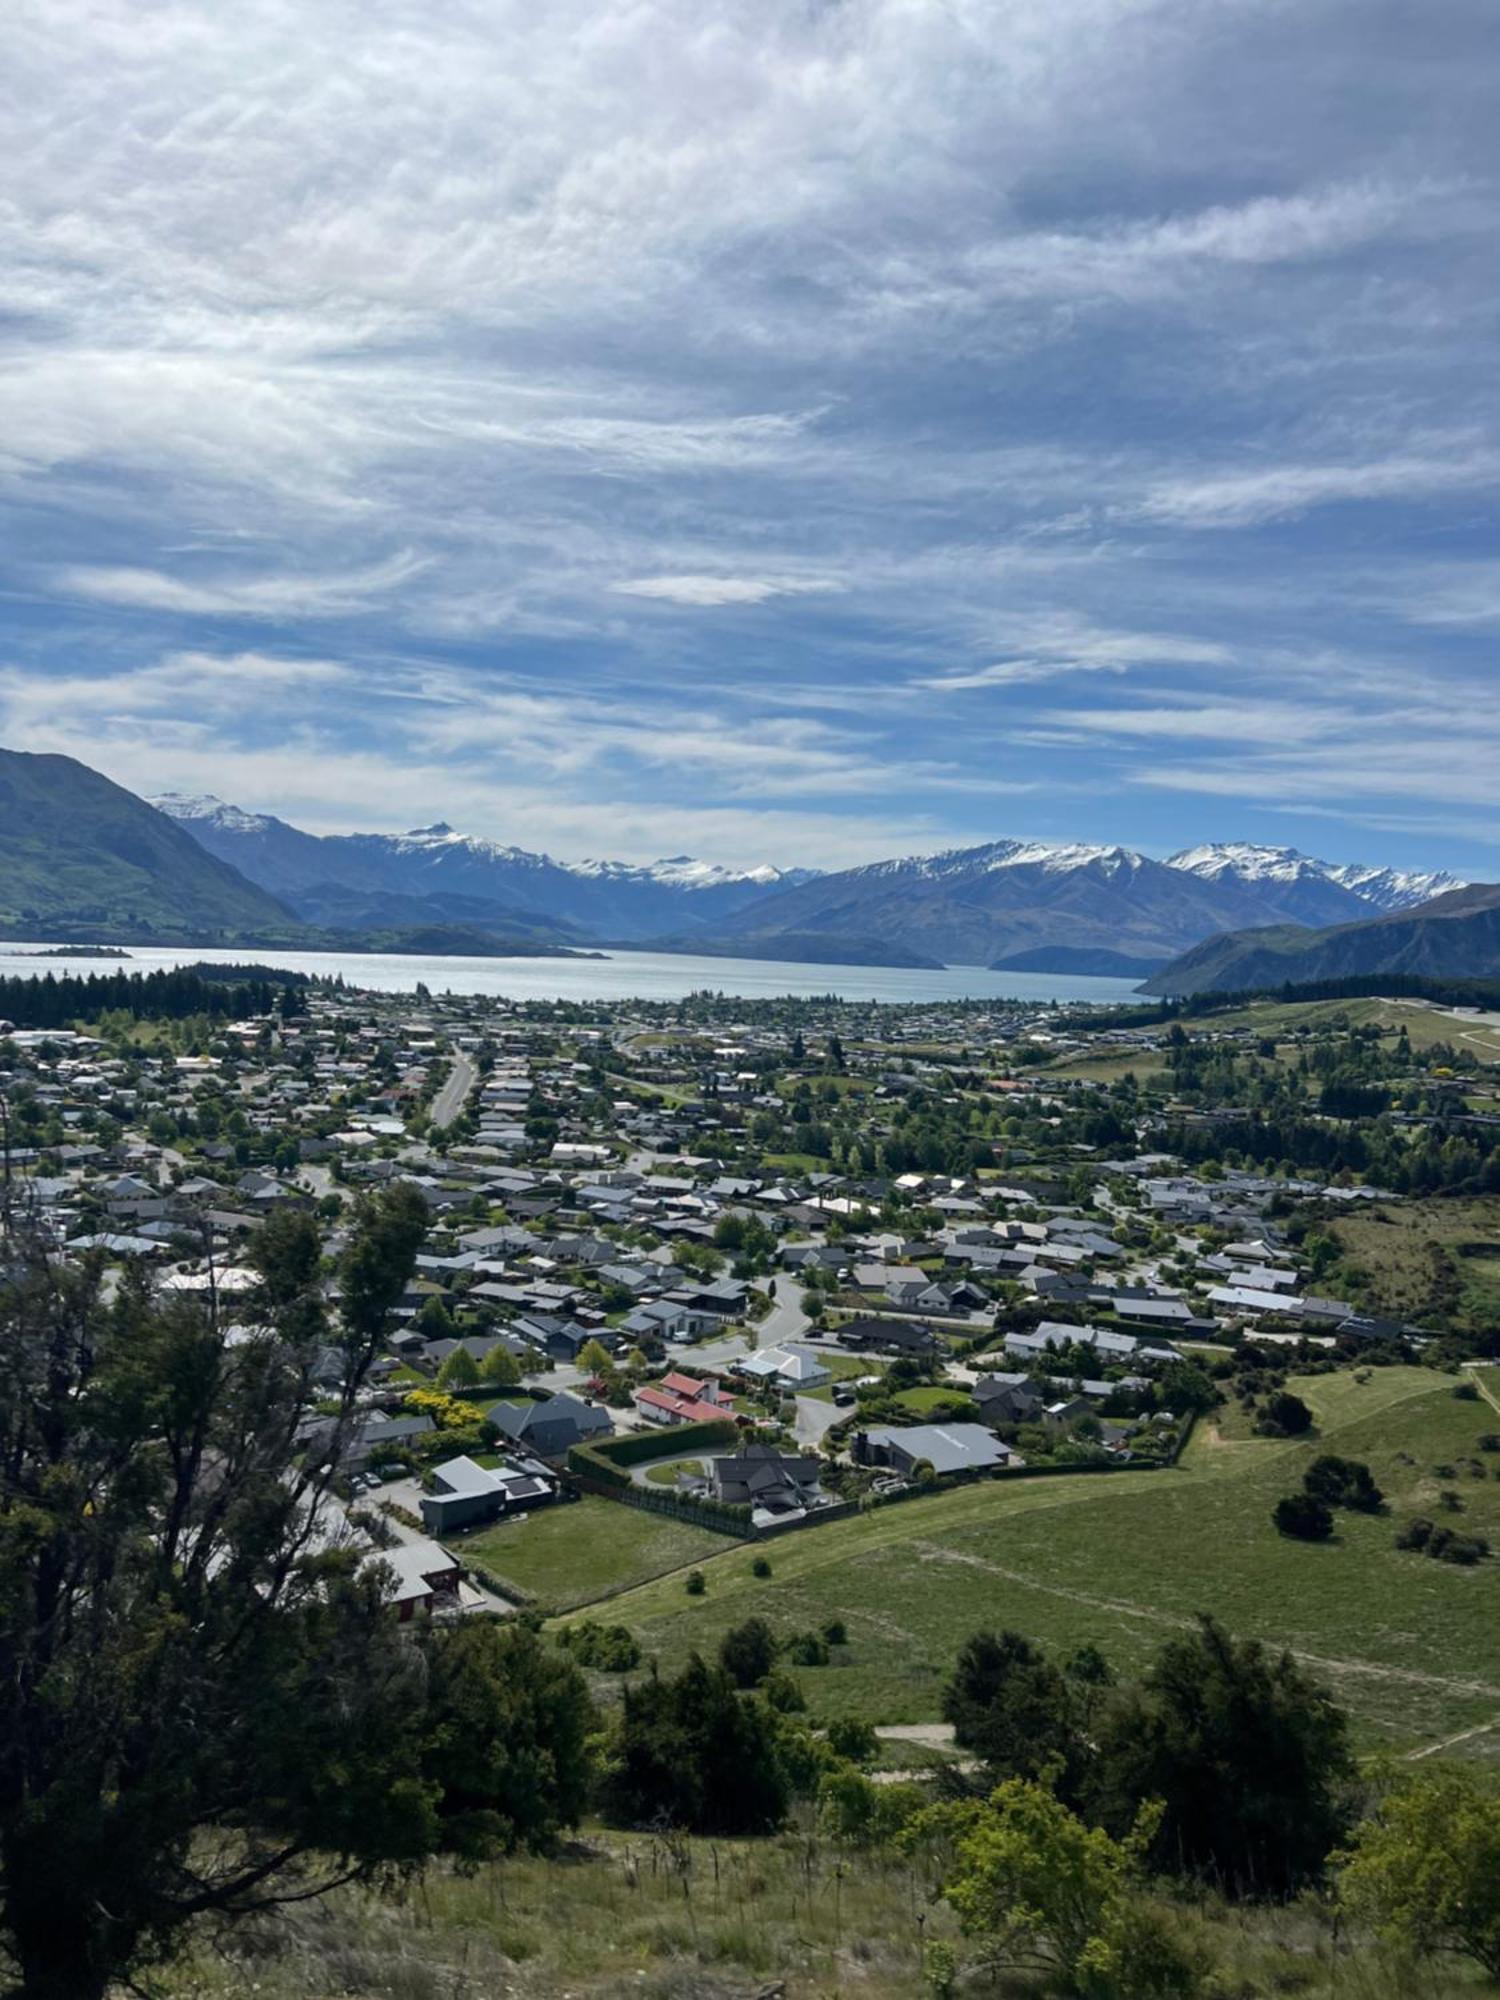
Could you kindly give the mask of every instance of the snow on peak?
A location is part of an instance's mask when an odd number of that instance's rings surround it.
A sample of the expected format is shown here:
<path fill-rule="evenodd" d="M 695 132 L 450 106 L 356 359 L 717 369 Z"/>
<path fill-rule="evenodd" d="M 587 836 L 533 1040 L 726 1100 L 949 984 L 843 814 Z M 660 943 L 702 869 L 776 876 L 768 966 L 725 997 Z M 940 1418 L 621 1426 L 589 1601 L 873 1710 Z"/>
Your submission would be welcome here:
<path fill-rule="evenodd" d="M 154 808 L 177 821 L 205 823 L 230 832 L 253 833 L 265 830 L 274 823 L 268 816 L 252 813 L 227 803 L 210 794 L 195 795 L 171 792 L 154 797 L 148 801 Z"/>
<path fill-rule="evenodd" d="M 1171 856 L 1166 865 L 1213 881 L 1230 874 L 1242 880 L 1296 881 L 1311 876 L 1328 878 L 1332 872 L 1327 865 L 1304 855 L 1294 848 L 1229 842 L 1203 844 Z"/>
<path fill-rule="evenodd" d="M 1172 856 L 1166 865 L 1210 880 L 1273 881 L 1285 883 L 1321 880 L 1345 889 L 1379 913 L 1414 906 L 1448 890 L 1466 886 L 1460 879 L 1441 871 L 1423 873 L 1363 864 L 1335 864 L 1305 855 L 1294 848 L 1231 842 L 1198 846 Z"/>

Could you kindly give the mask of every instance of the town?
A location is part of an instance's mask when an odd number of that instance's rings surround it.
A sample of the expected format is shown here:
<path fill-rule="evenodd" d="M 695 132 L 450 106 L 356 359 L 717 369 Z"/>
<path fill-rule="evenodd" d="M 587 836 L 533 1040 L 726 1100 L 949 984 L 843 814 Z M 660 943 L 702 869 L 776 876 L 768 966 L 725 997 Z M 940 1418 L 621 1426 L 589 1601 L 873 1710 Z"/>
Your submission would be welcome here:
<path fill-rule="evenodd" d="M 1236 1015 L 1120 1022 L 1083 1008 L 689 1000 L 586 1007 L 366 992 L 283 979 L 249 1018 L 103 1016 L 76 1028 L 0 1026 L 7 1205 L 25 1210 L 59 1256 L 149 1273 L 158 1293 L 203 1298 L 229 1329 L 260 1310 L 251 1247 L 267 1218 L 288 1210 L 316 1217 L 333 1271 L 354 1200 L 371 1189 L 412 1188 L 428 1214 L 426 1236 L 363 1393 L 338 1530 L 390 1566 L 398 1616 L 580 1606 L 737 1541 L 761 1541 L 967 1482 L 1170 1467 L 1197 1418 L 1270 1367 L 1449 1357 L 1483 1348 L 1500 1248 L 1471 1264 L 1477 1292 L 1436 1280 L 1427 1299 L 1386 1299 L 1341 1236 L 1368 1214 L 1417 1213 L 1435 1185 L 1500 1185 L 1495 1032 L 1427 1007 L 1324 1002 L 1251 1023 Z M 342 1357 L 328 1350 L 320 1386 L 337 1392 Z"/>

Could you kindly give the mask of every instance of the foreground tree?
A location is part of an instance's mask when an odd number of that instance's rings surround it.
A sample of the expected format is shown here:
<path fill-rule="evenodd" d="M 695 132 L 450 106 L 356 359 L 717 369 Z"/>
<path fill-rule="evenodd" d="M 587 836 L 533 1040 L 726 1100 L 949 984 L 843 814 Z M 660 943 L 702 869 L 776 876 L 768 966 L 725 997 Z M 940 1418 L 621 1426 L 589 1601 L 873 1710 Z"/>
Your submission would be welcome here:
<path fill-rule="evenodd" d="M 662 1824 L 695 1832 L 726 1835 L 764 1833 L 779 1827 L 786 1815 L 792 1789 L 778 1749 L 776 1720 L 758 1699 L 740 1694 L 730 1674 L 694 1656 L 675 1680 L 652 1678 L 626 1691 L 614 1760 L 605 1782 L 606 1805 L 612 1817 L 627 1825 Z"/>
<path fill-rule="evenodd" d="M 96 1265 L 57 1266 L 34 1240 L 12 1236 L 3 1244 L 0 1296 L 0 1935 L 26 2000 L 91 2000 L 166 1954 L 195 1917 L 251 1910 L 389 1866 L 412 1866 L 444 1840 L 445 1773 L 435 1766 L 429 1686 L 444 1640 L 398 1626 L 387 1607 L 388 1572 L 353 1542 L 332 1492 L 388 1311 L 407 1281 L 426 1215 L 408 1190 L 363 1205 L 342 1266 L 342 1325 L 325 1325 L 319 1263 L 305 1226 L 279 1225 L 256 1245 L 262 1285 L 254 1322 L 232 1343 L 209 1302 L 156 1299 L 136 1280 L 106 1306 Z M 307 1416 L 327 1392 L 313 1377 L 332 1333 L 345 1355 L 344 1385 L 310 1446 Z M 553 1807 L 571 1810 L 571 1793 L 553 1786 Z"/>
<path fill-rule="evenodd" d="M 1358 1830 L 1345 1859 L 1339 1886 L 1343 1903 L 1389 1941 L 1424 1958 L 1441 1953 L 1471 1958 L 1494 1980 L 1500 1983 L 1500 1801 L 1460 1772 L 1449 1771 L 1417 1779 L 1398 1788 Z"/>
<path fill-rule="evenodd" d="M 1083 1705 L 1074 1687 L 1029 1640 L 1014 1631 L 976 1633 L 961 1649 L 951 1681 L 944 1691 L 942 1714 L 954 1727 L 956 1743 L 981 1757 L 993 1778 L 1048 1778 L 1065 1798 L 1076 1794 L 1084 1750 L 1079 1727 Z"/>
<path fill-rule="evenodd" d="M 1325 1691 L 1307 1678 L 1289 1654 L 1271 1655 L 1256 1640 L 1236 1641 L 1211 1619 L 1202 1618 L 1197 1633 L 1168 1642 L 1139 1685 L 1117 1699 L 1100 1730 L 1093 1803 L 1105 1824 L 1120 1833 L 1132 1826 L 1142 1801 L 1161 1800 L 1164 1810 L 1153 1852 L 1158 1865 L 1215 1881 L 1231 1894 L 1282 1896 L 1318 1878 L 1348 1822 L 1349 1789 L 1353 1774 L 1345 1717 Z"/>
<path fill-rule="evenodd" d="M 913 1845 L 942 1832 L 947 1819 L 954 1835 L 954 1858 L 943 1888 L 966 1934 L 980 1942 L 983 1964 L 993 1972 L 1039 1974 L 1090 2000 L 1166 2000 L 1199 1992 L 1206 1966 L 1144 1894 L 1144 1865 L 1160 1810 L 1148 1805 L 1127 1838 L 1118 1842 L 1102 1829 L 1088 1827 L 1043 1786 L 1012 1778 L 983 1801 L 933 1810 L 912 1824 Z"/>

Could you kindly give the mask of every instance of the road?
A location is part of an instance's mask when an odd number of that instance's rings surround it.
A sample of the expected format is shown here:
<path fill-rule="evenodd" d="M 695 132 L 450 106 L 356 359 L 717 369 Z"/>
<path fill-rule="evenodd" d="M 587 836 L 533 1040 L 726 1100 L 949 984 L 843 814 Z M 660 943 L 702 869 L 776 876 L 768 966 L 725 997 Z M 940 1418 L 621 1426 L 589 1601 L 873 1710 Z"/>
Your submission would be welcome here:
<path fill-rule="evenodd" d="M 795 1436 L 800 1445 L 817 1448 L 825 1434 L 832 1426 L 850 1415 L 852 1410 L 812 1396 L 796 1396 L 795 1401 Z"/>
<path fill-rule="evenodd" d="M 433 1129 L 442 1130 L 451 1126 L 459 1114 L 477 1078 L 476 1068 L 468 1056 L 461 1051 L 455 1051 L 453 1070 L 433 1101 L 430 1122 Z"/>
<path fill-rule="evenodd" d="M 810 1323 L 801 1305 L 802 1286 L 790 1274 L 777 1274 L 777 1297 L 772 1301 L 769 1313 L 755 1324 L 757 1343 L 762 1350 L 792 1341 L 800 1341 L 808 1335 Z M 763 1282 L 758 1288 L 765 1290 Z"/>

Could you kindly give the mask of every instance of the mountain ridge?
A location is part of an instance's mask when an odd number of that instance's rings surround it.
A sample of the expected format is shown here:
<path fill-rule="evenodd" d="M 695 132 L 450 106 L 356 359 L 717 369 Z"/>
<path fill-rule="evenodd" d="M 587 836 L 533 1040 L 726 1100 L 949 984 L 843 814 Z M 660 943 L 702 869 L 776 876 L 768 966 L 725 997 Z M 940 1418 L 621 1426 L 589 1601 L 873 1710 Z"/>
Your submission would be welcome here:
<path fill-rule="evenodd" d="M 1413 908 L 1322 929 L 1283 925 L 1251 929 L 1204 940 L 1146 979 L 1141 990 L 1173 998 L 1208 991 L 1242 991 L 1358 975 L 1405 974 L 1481 978 L 1500 976 L 1500 885 L 1468 884 Z"/>

